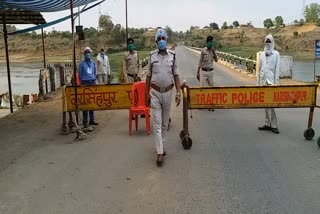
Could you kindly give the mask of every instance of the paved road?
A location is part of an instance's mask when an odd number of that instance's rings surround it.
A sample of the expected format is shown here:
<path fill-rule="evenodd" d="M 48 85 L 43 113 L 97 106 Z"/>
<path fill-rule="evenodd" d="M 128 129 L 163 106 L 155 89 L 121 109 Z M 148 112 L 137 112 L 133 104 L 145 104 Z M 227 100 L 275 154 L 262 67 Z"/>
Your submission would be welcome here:
<path fill-rule="evenodd" d="M 178 139 L 178 135 L 182 127 L 182 118 L 181 107 L 172 109 L 173 122 L 168 138 L 169 142 L 165 145 L 168 155 L 162 168 L 157 168 L 155 164 L 155 148 L 152 137 L 147 137 L 143 131 L 136 132 L 129 138 L 128 133 L 128 111 L 98 112 L 99 128 L 90 135 L 86 141 L 70 145 L 71 138 L 59 136 L 46 146 L 34 148 L 0 173 L 0 213 L 12 214 L 21 213 L 75 213 L 79 214 L 98 213 L 112 214 L 117 213 L 184 213 L 246 213 L 297 213 L 312 214 L 320 212 L 320 152 L 315 143 L 305 141 L 302 134 L 306 126 L 308 111 L 304 109 L 277 110 L 280 123 L 280 135 L 258 131 L 257 126 L 262 124 L 264 116 L 263 110 L 218 110 L 214 112 L 194 110 L 190 126 L 191 137 L 195 143 L 190 151 L 183 150 Z M 177 47 L 177 59 L 181 77 L 191 84 L 197 84 L 195 73 L 199 55 L 183 47 Z M 220 66 L 216 66 L 215 85 L 254 84 L 254 81 Z M 315 124 L 315 130 L 320 130 L 319 124 Z M 141 120 L 141 131 L 145 127 Z"/>

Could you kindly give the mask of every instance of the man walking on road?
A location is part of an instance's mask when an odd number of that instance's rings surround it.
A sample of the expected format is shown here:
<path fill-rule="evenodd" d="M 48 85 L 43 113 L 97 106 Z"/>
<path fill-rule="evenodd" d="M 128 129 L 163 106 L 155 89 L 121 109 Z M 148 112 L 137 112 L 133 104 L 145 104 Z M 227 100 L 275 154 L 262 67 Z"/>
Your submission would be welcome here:
<path fill-rule="evenodd" d="M 140 76 L 139 78 L 140 72 L 140 61 L 139 57 L 138 52 L 134 50 L 135 46 L 134 45 L 134 39 L 130 38 L 128 38 L 127 41 L 128 48 L 128 52 L 126 52 L 124 57 L 123 66 L 124 78 L 127 83 L 129 83 L 141 81 Z"/>
<path fill-rule="evenodd" d="M 197 78 L 200 82 L 200 86 L 204 86 L 207 84 L 208 86 L 212 86 L 214 85 L 213 76 L 214 75 L 213 70 L 213 59 L 216 63 L 218 60 L 214 47 L 213 49 L 213 38 L 212 36 L 208 36 L 207 39 L 207 47 L 203 48 L 201 51 L 197 74 Z"/>
<path fill-rule="evenodd" d="M 260 53 L 259 60 L 259 69 L 257 79 L 258 85 L 269 85 L 278 84 L 279 82 L 280 59 L 280 55 L 278 51 L 274 50 L 274 46 L 275 46 L 274 40 L 271 34 L 270 34 L 265 37 L 264 43 L 265 43 L 264 51 Z M 267 130 L 271 131 L 276 134 L 279 134 L 278 125 L 276 114 L 274 109 L 272 108 L 266 108 L 265 111 L 265 125 L 261 127 L 257 128 L 260 130 Z"/>
<path fill-rule="evenodd" d="M 95 62 L 90 58 L 92 58 L 91 53 L 92 52 L 90 48 L 88 47 L 87 46 L 84 50 L 84 55 L 85 59 L 80 63 L 79 68 L 79 76 L 81 83 L 81 85 L 95 85 L 96 81 L 96 66 Z M 88 128 L 88 111 L 83 111 L 83 122 L 84 128 Z M 89 111 L 89 119 L 90 117 L 89 125 L 97 125 L 99 124 L 94 121 L 94 113 L 93 111 Z"/>
<path fill-rule="evenodd" d="M 180 83 L 177 68 L 175 52 L 167 49 L 166 46 L 168 37 L 166 32 L 162 29 L 158 29 L 155 37 L 155 41 L 159 49 L 154 51 L 150 55 L 149 62 L 149 66 L 147 75 L 146 80 L 146 93 L 145 95 L 146 105 L 149 106 L 150 102 L 149 96 L 151 96 L 151 105 L 155 138 L 157 155 L 156 160 L 158 166 L 162 165 L 166 153 L 164 150 L 163 145 L 166 141 L 166 135 L 168 127 L 173 89 L 175 84 L 176 89 L 176 93 L 175 100 L 177 107 L 180 103 Z M 149 93 L 150 85 L 151 87 L 150 95 Z"/>
<path fill-rule="evenodd" d="M 206 47 L 201 50 L 200 60 L 199 61 L 197 73 L 197 78 L 199 82 L 200 80 L 200 86 L 202 87 L 207 85 L 210 86 L 214 86 L 214 74 L 213 69 L 214 71 L 213 64 L 213 59 L 216 63 L 218 60 L 215 50 L 213 47 L 213 37 L 208 35 L 207 40 L 207 47 Z M 210 110 L 214 111 L 214 108 Z"/>
<path fill-rule="evenodd" d="M 104 49 L 101 49 L 100 53 L 97 56 L 97 83 L 100 84 L 107 84 L 108 82 L 108 78 L 110 75 L 110 69 L 109 60 L 107 56 L 105 54 Z"/>

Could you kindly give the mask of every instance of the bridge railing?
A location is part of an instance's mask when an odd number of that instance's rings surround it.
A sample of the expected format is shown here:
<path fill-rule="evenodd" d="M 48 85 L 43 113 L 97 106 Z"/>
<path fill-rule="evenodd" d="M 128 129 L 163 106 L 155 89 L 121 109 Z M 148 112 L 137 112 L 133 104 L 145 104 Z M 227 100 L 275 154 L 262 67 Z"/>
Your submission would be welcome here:
<path fill-rule="evenodd" d="M 218 57 L 220 61 L 223 61 L 224 63 L 234 67 L 234 69 L 238 69 L 243 70 L 249 73 L 255 74 L 257 62 L 254 60 L 237 56 L 229 53 L 218 51 L 216 51 Z M 201 51 L 201 48 L 190 47 L 195 50 Z"/>

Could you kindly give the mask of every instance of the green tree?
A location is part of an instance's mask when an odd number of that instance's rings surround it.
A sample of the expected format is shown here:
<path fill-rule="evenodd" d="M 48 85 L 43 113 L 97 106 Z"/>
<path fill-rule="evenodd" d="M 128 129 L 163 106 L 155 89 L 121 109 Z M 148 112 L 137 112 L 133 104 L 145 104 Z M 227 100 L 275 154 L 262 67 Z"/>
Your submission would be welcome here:
<path fill-rule="evenodd" d="M 272 19 L 269 18 L 269 19 L 264 20 L 264 27 L 269 28 L 274 26 Z"/>
<path fill-rule="evenodd" d="M 219 25 L 217 23 L 213 22 L 208 25 L 213 29 L 219 29 Z"/>
<path fill-rule="evenodd" d="M 235 26 L 231 25 L 227 27 L 230 29 L 233 29 L 234 27 Z"/>
<path fill-rule="evenodd" d="M 311 23 L 309 22 L 313 23 L 317 22 L 318 18 L 319 20 L 320 9 L 320 5 L 316 3 L 311 3 L 310 5 L 306 6 L 304 13 L 305 17 L 306 23 Z"/>
<path fill-rule="evenodd" d="M 222 29 L 228 29 L 228 27 L 227 22 L 224 22 L 221 28 Z"/>
<path fill-rule="evenodd" d="M 305 20 L 304 19 L 300 19 L 299 24 L 299 26 L 303 26 L 305 24 Z"/>
<path fill-rule="evenodd" d="M 111 32 L 112 28 L 113 30 L 114 25 L 111 19 L 111 16 L 110 16 L 106 14 L 107 15 L 101 15 L 99 18 L 99 28 L 108 33 Z"/>
<path fill-rule="evenodd" d="M 275 16 L 275 23 L 276 27 L 280 27 L 283 26 L 284 22 L 282 17 L 281 16 L 277 16 L 276 18 Z"/>
<path fill-rule="evenodd" d="M 173 40 L 173 33 L 172 29 L 168 26 L 166 26 L 165 29 L 167 33 L 168 37 L 168 41 L 171 42 L 173 42 L 174 38 Z"/>
<path fill-rule="evenodd" d="M 121 46 L 125 41 L 125 32 L 123 36 L 123 33 L 122 28 L 120 24 L 116 24 L 113 29 L 112 28 L 111 35 L 112 39 L 115 44 Z"/>
<path fill-rule="evenodd" d="M 236 28 L 240 26 L 238 21 L 234 21 L 233 24 L 234 27 Z"/>

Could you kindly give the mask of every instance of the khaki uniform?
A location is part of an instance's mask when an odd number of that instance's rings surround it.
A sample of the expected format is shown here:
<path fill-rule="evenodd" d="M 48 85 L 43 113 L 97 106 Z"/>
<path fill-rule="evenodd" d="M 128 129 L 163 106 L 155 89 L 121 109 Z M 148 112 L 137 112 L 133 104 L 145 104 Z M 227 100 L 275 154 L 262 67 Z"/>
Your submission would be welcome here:
<path fill-rule="evenodd" d="M 166 134 L 167 132 L 170 114 L 172 95 L 172 89 L 174 85 L 174 76 L 178 74 L 177 70 L 177 66 L 175 58 L 175 52 L 168 49 L 165 55 L 160 55 L 158 49 L 150 54 L 148 71 L 147 76 L 151 76 L 151 105 L 155 138 L 157 154 L 163 154 L 163 144 L 166 140 Z"/>
<path fill-rule="evenodd" d="M 139 78 L 140 78 L 141 72 L 141 66 L 139 56 L 137 51 L 134 51 L 132 55 L 130 52 L 125 53 L 123 64 L 123 69 L 125 81 L 130 83 L 133 82 L 137 82 Z"/>
<path fill-rule="evenodd" d="M 214 75 L 213 68 L 213 61 L 215 60 L 217 61 L 216 57 L 213 53 L 213 49 L 211 49 L 211 50 L 206 47 L 201 50 L 201 53 L 199 63 L 199 67 L 201 67 L 200 74 L 200 86 L 206 86 L 207 83 L 209 86 L 213 86 L 214 84 L 213 79 Z"/>

